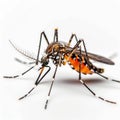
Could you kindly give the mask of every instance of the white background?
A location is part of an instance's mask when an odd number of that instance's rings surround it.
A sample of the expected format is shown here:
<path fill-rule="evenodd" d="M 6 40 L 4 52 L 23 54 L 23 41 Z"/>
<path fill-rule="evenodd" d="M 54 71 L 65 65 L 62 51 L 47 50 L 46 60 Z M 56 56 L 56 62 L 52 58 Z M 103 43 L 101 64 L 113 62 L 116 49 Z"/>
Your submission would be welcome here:
<path fill-rule="evenodd" d="M 79 83 L 78 78 L 78 74 L 74 71 L 67 65 L 60 68 L 58 70 L 55 83 L 53 87 L 50 100 L 48 106 L 48 108 L 45 112 L 44 106 L 47 95 L 49 89 L 50 83 L 54 68 L 54 65 L 51 65 L 52 71 L 48 74 L 44 80 L 29 97 L 21 101 L 16 100 L 23 95 L 32 88 L 37 77 L 38 73 L 35 69 L 22 77 L 17 79 L 3 79 L 2 76 L 5 75 L 13 75 L 18 74 L 24 71 L 29 68 L 29 66 L 25 66 L 18 63 L 14 61 L 14 57 L 17 57 L 21 59 L 26 60 L 13 49 L 8 40 L 10 40 L 14 43 L 21 48 L 36 54 L 38 46 L 40 32 L 45 31 L 50 41 L 52 41 L 54 28 L 58 27 L 59 33 L 59 40 L 65 41 L 67 42 L 70 37 L 71 33 L 76 33 L 79 38 L 84 38 L 88 51 L 108 57 L 112 54 L 117 52 L 118 56 L 112 60 L 117 64 L 114 66 L 109 66 L 102 64 L 97 65 L 106 69 L 104 74 L 112 78 L 120 80 L 119 72 L 120 70 L 120 56 L 119 52 L 120 28 L 120 0 L 0 0 L 0 68 L 0 120 L 34 120 L 32 119 L 41 120 L 67 120 L 65 119 L 74 120 L 107 120 L 107 119 L 111 120 L 115 119 L 116 120 L 120 120 L 120 84 L 115 83 L 106 81 L 100 77 L 95 75 L 82 76 L 85 81 L 87 82 L 88 86 L 101 96 L 119 103 L 116 105 L 110 104 L 102 101 L 94 97 Z M 46 46 L 43 41 L 42 46 Z"/>

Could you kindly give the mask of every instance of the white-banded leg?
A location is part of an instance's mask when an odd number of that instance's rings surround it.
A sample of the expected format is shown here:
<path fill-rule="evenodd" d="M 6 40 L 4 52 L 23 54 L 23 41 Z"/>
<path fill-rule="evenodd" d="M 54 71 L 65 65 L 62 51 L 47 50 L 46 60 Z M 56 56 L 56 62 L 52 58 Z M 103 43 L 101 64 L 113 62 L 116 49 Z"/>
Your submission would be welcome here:
<path fill-rule="evenodd" d="M 79 81 L 91 92 L 94 96 L 106 102 L 113 103 L 111 104 L 116 104 L 116 102 L 109 100 L 102 98 L 104 97 L 99 96 L 89 88 L 85 82 L 81 79 Z"/>
<path fill-rule="evenodd" d="M 53 82 L 54 83 L 57 70 L 58 66 L 57 64 L 56 66 L 53 77 L 52 76 L 52 80 L 48 94 L 47 99 L 45 103 L 44 109 L 47 109 L 48 104 L 51 93 L 51 91 L 53 86 Z"/>
<path fill-rule="evenodd" d="M 10 76 L 3 76 L 3 78 L 16 78 L 24 75 L 34 68 L 36 65 L 33 66 L 29 68 L 29 69 L 22 73 L 18 75 Z"/>
<path fill-rule="evenodd" d="M 110 80 L 111 81 L 120 83 L 120 81 L 115 79 L 112 79 L 99 73 L 98 72 L 94 72 L 106 80 Z"/>
<path fill-rule="evenodd" d="M 81 78 L 81 62 L 80 60 L 79 69 L 79 80 L 82 84 L 83 85 L 96 97 L 104 101 L 114 104 L 116 104 L 116 102 L 111 101 L 103 98 L 103 97 L 97 95 L 94 91 L 90 89 L 87 85 Z M 80 57 L 81 55 L 81 46 L 80 48 Z"/>
<path fill-rule="evenodd" d="M 19 98 L 19 100 L 23 99 L 23 98 L 27 97 L 33 91 L 47 74 L 50 71 L 51 67 L 48 66 L 43 66 L 43 67 L 41 67 L 41 71 L 40 71 L 40 74 L 38 75 L 37 80 L 35 81 L 35 84 L 33 88 L 29 90 L 27 94 L 25 94 L 25 95 Z M 44 75 L 41 77 L 42 73 L 43 73 L 44 67 L 47 67 L 49 69 L 44 73 Z M 41 78 L 40 78 L 41 77 Z"/>

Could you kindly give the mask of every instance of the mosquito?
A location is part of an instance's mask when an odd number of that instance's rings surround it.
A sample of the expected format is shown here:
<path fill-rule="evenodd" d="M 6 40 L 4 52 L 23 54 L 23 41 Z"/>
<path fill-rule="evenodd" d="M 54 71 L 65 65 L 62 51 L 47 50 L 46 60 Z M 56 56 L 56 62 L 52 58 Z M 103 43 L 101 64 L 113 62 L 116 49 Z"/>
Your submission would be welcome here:
<path fill-rule="evenodd" d="M 102 63 L 110 65 L 114 65 L 114 62 L 111 60 L 105 57 L 91 53 L 87 52 L 86 46 L 84 40 L 82 39 L 78 39 L 76 35 L 77 34 L 72 34 L 68 42 L 68 43 L 63 42 L 58 40 L 58 29 L 55 29 L 54 32 L 53 42 L 50 43 L 47 37 L 45 31 L 41 32 L 40 37 L 39 45 L 36 58 L 33 57 L 27 54 L 19 49 L 10 41 L 11 45 L 20 53 L 28 58 L 32 59 L 35 62 L 31 62 L 29 63 L 19 60 L 21 59 L 16 59 L 19 63 L 34 65 L 20 75 L 10 76 L 2 76 L 5 78 L 16 78 L 26 74 L 36 66 L 38 66 L 40 63 L 39 71 L 40 71 L 38 76 L 34 84 L 34 87 L 28 91 L 28 93 L 18 99 L 21 100 L 27 97 L 40 83 L 43 79 L 49 72 L 51 70 L 51 66 L 49 66 L 49 60 L 53 60 L 52 61 L 55 66 L 54 74 L 53 74 L 50 87 L 48 93 L 44 108 L 45 109 L 47 109 L 48 104 L 50 97 L 52 89 L 56 77 L 57 69 L 63 65 L 66 65 L 67 62 L 72 68 L 73 69 L 78 72 L 79 77 L 79 81 L 84 87 L 88 89 L 91 94 L 101 100 L 110 103 L 115 104 L 117 103 L 110 100 L 105 99 L 102 97 L 98 95 L 89 87 L 88 86 L 86 82 L 82 80 L 81 75 L 82 74 L 86 74 L 84 75 L 91 74 L 96 74 L 100 76 L 106 80 L 108 80 L 120 83 L 120 81 L 113 79 L 103 75 L 101 74 L 105 71 L 104 70 L 103 68 L 99 68 L 92 63 L 91 60 Z M 39 59 L 39 55 L 41 54 L 41 43 L 43 39 L 43 36 L 47 44 L 47 46 L 45 50 L 45 55 L 40 58 L 42 59 Z M 71 48 L 71 43 L 74 39 L 76 42 L 74 46 L 72 47 Z M 47 69 L 45 73 L 43 75 L 43 71 L 46 69 Z"/>

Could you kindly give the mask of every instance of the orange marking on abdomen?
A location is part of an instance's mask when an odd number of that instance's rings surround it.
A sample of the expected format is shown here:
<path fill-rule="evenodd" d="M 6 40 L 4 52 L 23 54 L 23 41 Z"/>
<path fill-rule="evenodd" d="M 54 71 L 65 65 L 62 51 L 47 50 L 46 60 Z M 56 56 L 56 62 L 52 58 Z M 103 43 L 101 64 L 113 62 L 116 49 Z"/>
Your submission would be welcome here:
<path fill-rule="evenodd" d="M 92 71 L 88 68 L 89 67 L 84 64 L 84 59 L 83 57 L 81 63 L 78 61 L 78 57 L 77 56 L 74 60 L 71 56 L 69 59 L 67 55 L 66 54 L 65 59 L 69 60 L 67 61 L 70 62 L 70 63 L 74 69 L 78 72 L 80 72 L 84 74 L 92 74 L 94 72 Z M 81 69 L 79 68 L 80 66 L 81 64 Z"/>

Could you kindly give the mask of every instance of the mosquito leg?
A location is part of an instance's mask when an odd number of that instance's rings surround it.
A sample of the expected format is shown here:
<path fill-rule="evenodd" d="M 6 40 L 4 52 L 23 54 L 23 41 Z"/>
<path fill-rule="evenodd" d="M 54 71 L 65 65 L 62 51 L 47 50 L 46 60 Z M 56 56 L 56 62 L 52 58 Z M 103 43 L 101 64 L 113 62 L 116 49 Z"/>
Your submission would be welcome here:
<path fill-rule="evenodd" d="M 44 75 L 41 77 L 41 75 L 44 69 L 44 67 L 42 67 L 40 73 L 36 81 L 35 81 L 35 84 L 33 88 L 29 90 L 27 94 L 25 94 L 25 95 L 19 98 L 20 101 L 22 99 L 26 97 L 38 86 L 39 83 L 42 81 L 43 78 L 44 78 L 50 70 L 51 68 L 49 66 L 45 66 L 45 67 L 48 67 L 48 70 L 44 73 Z M 41 77 L 41 78 L 40 78 Z"/>
<path fill-rule="evenodd" d="M 118 80 L 112 79 L 101 74 L 97 72 L 94 72 L 106 80 L 109 80 L 120 83 L 120 81 Z"/>
<path fill-rule="evenodd" d="M 79 80 L 91 93 L 96 97 L 104 101 L 114 104 L 115 104 L 117 103 L 109 100 L 104 99 L 104 98 L 99 96 L 89 88 L 85 82 L 81 79 L 81 60 L 79 66 L 79 72 L 80 70 L 79 75 Z M 81 54 L 81 45 L 80 47 L 80 56 Z"/>
<path fill-rule="evenodd" d="M 45 39 L 48 45 L 49 45 L 49 42 L 47 37 L 44 31 L 40 34 L 40 38 L 38 50 L 36 62 L 36 66 L 38 64 L 39 60 L 40 49 L 41 49 L 42 36 L 44 36 Z"/>
<path fill-rule="evenodd" d="M 15 58 L 15 62 L 16 61 L 22 64 L 29 65 L 37 63 L 35 62 L 29 62 L 23 61 L 18 58 Z"/>
<path fill-rule="evenodd" d="M 56 73 L 57 71 L 58 65 L 56 65 L 56 68 L 53 76 L 52 79 L 51 85 L 48 93 L 47 100 L 46 100 L 44 109 L 47 109 L 47 107 L 50 96 L 53 85 L 53 84 L 55 80 Z"/>
<path fill-rule="evenodd" d="M 106 99 L 104 99 L 104 98 L 99 96 L 89 88 L 85 82 L 81 79 L 79 81 L 91 92 L 94 96 L 104 101 L 114 104 L 115 104 L 117 103 Z"/>
<path fill-rule="evenodd" d="M 69 40 L 68 45 L 69 47 L 71 43 L 74 37 L 75 37 L 76 42 L 78 42 L 78 38 L 77 38 L 76 34 L 72 34 Z"/>
<path fill-rule="evenodd" d="M 83 43 L 84 50 L 85 52 L 85 56 L 87 64 L 89 67 L 90 69 L 91 67 L 91 61 L 90 63 L 89 59 L 86 47 L 85 43 L 83 39 L 82 39 L 78 41 L 82 41 L 80 42 Z M 81 47 L 80 44 L 79 46 Z"/>
<path fill-rule="evenodd" d="M 83 45 L 85 52 L 87 60 L 88 62 L 89 60 L 89 59 L 86 47 L 84 40 L 82 40 L 80 41 L 84 44 Z"/>
<path fill-rule="evenodd" d="M 18 99 L 20 100 L 26 97 L 36 88 L 37 84 L 36 83 L 32 89 L 30 89 L 30 91 L 28 93 Z M 44 68 L 42 68 L 40 73 L 36 81 L 38 81 L 42 73 Z"/>
<path fill-rule="evenodd" d="M 79 81 L 81 78 L 81 60 L 80 60 L 82 56 L 81 53 L 81 45 L 80 47 L 80 56 L 79 61 L 80 59 L 79 70 Z"/>
<path fill-rule="evenodd" d="M 73 39 L 74 36 L 76 41 L 77 42 L 75 46 L 72 48 L 75 49 L 81 46 L 81 43 L 83 43 L 83 45 L 85 52 L 88 63 L 89 63 L 89 60 L 87 51 L 85 43 L 83 39 L 78 40 L 76 34 L 72 34 L 70 39 L 68 43 L 69 47 Z M 74 51 L 74 50 L 73 49 L 73 51 Z"/>
<path fill-rule="evenodd" d="M 58 42 L 58 31 L 57 27 L 54 31 L 54 35 L 53 42 Z"/>
<path fill-rule="evenodd" d="M 88 62 L 89 60 L 88 55 L 85 43 L 83 39 L 78 40 L 76 35 L 74 34 L 73 33 L 69 41 L 68 46 L 70 44 L 74 36 L 77 42 L 75 46 L 74 45 L 73 49 L 78 48 L 82 45 L 80 44 L 83 43 L 83 45 L 85 52 L 87 60 Z"/>
<path fill-rule="evenodd" d="M 81 41 L 80 39 L 72 49 L 70 54 L 69 55 L 67 59 L 68 62 L 69 60 L 69 59 L 75 51 L 79 48 L 82 49 L 80 48 L 81 42 Z"/>
<path fill-rule="evenodd" d="M 16 78 L 24 75 L 35 67 L 37 65 L 30 67 L 30 68 L 21 74 L 20 75 L 8 76 L 3 76 L 3 78 Z"/>
<path fill-rule="evenodd" d="M 86 55 L 88 66 L 91 68 L 88 55 L 87 52 L 87 51 L 84 40 L 82 40 L 80 41 L 84 43 L 83 44 Z M 120 83 L 120 81 L 119 80 L 111 79 L 110 78 L 100 74 L 100 73 L 94 71 L 95 73 L 107 80 L 109 80 Z"/>

